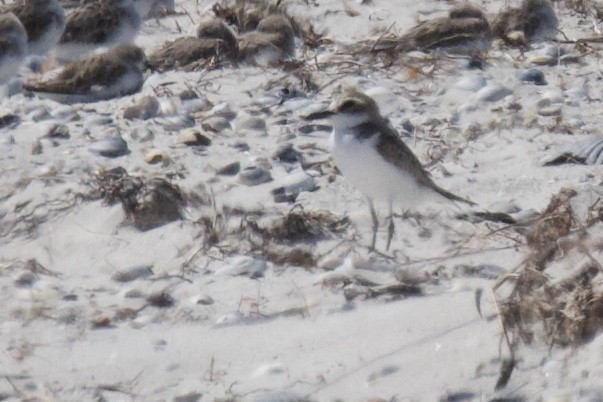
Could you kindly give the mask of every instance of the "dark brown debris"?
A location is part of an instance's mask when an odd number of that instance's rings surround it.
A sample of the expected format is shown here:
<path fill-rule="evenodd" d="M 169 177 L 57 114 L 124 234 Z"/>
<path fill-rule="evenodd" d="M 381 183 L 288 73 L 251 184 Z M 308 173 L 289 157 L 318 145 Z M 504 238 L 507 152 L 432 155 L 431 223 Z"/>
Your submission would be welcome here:
<path fill-rule="evenodd" d="M 181 209 L 186 203 L 184 195 L 176 185 L 171 184 L 168 180 L 158 177 L 147 179 L 135 176 L 130 176 L 125 169 L 119 167 L 110 170 L 101 172 L 96 175 L 96 185 L 95 192 L 109 204 L 120 202 L 126 214 L 126 219 L 132 222 L 137 229 L 144 231 L 152 229 L 182 218 Z"/>
<path fill-rule="evenodd" d="M 553 197 L 539 219 L 535 221 L 527 234 L 528 256 L 514 271 L 501 277 L 494 288 L 504 333 L 512 353 L 520 341 L 527 344 L 541 342 L 551 345 L 569 346 L 587 342 L 603 329 L 603 267 L 599 260 L 603 242 L 601 235 L 602 222 L 588 223 L 590 210 L 582 217 L 576 216 L 570 201 L 577 195 L 575 190 L 563 189 Z"/>
<path fill-rule="evenodd" d="M 573 211 L 570 201 L 577 193 L 571 189 L 562 189 L 559 193 L 553 196 L 550 201 L 548 206 L 538 219 L 534 222 L 526 235 L 527 243 L 532 251 L 532 257 L 536 265 L 544 269 L 544 265 L 553 257 L 555 252 L 558 248 L 558 240 L 563 237 L 568 235 L 572 226 L 575 222 Z"/>
<path fill-rule="evenodd" d="M 272 239 L 278 242 L 286 242 L 290 243 L 304 241 L 313 241 L 329 233 L 336 233 L 346 229 L 349 224 L 349 220 L 345 217 L 341 218 L 327 211 L 313 211 L 307 212 L 299 207 L 294 207 L 291 211 L 280 220 L 276 222 L 270 227 L 266 229 L 266 234 Z"/>
<path fill-rule="evenodd" d="M 453 7 L 448 16 L 428 20 L 420 23 L 399 37 L 392 35 L 385 36 L 371 47 L 376 51 L 394 49 L 398 52 L 406 52 L 414 50 L 421 50 L 426 51 L 441 48 L 446 48 L 451 51 L 456 51 L 466 53 L 479 53 L 488 49 L 492 38 L 490 25 L 483 12 L 475 6 L 467 3 Z"/>

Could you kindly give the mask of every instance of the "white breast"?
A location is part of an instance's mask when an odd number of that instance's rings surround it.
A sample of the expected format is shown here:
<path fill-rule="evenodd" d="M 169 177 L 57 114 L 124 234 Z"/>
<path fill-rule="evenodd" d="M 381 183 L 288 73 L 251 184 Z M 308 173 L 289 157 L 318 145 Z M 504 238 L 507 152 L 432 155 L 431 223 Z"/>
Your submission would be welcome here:
<path fill-rule="evenodd" d="M 362 142 L 358 141 L 349 129 L 337 129 L 332 132 L 330 139 L 331 150 L 334 161 L 346 180 L 375 202 L 391 203 L 406 210 L 416 208 L 418 203 L 435 192 L 418 185 L 414 177 L 385 160 L 377 151 L 375 145 L 377 137 Z"/>

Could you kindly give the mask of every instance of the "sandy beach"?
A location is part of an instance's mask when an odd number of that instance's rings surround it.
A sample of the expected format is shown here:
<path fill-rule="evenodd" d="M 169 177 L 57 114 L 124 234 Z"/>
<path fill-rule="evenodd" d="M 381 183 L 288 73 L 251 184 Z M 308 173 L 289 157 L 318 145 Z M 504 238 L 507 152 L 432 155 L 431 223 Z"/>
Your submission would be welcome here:
<path fill-rule="evenodd" d="M 554 2 L 560 30 L 556 41 L 535 41 L 522 49 L 495 39 L 480 69 L 470 69 L 467 55 L 414 51 L 396 55 L 374 49 L 386 37 L 401 35 L 418 22 L 445 16 L 453 5 L 443 1 L 382 0 L 309 2 L 290 0 L 281 5 L 307 35 L 310 24 L 316 36 L 313 44 L 297 31 L 295 57 L 282 65 L 206 64 L 194 70 L 148 71 L 140 92 L 111 100 L 67 105 L 18 90 L 0 99 L 0 283 L 0 401 L 248 401 L 267 402 L 336 401 L 557 401 L 603 401 L 603 351 L 601 295 L 601 161 L 601 45 L 579 39 L 600 37 L 595 8 L 579 12 L 567 2 Z M 474 208 L 455 203 L 427 203 L 408 214 L 396 209 L 393 245 L 386 251 L 385 205 L 375 204 L 381 221 L 375 252 L 370 252 L 371 219 L 365 197 L 341 175 L 329 157 L 329 122 L 308 122 L 303 117 L 326 106 L 349 84 L 367 92 L 439 185 L 478 204 Z M 214 1 L 176 0 L 174 12 L 145 20 L 135 42 L 149 55 L 165 42 L 194 33 L 198 23 L 215 16 Z M 150 119 L 125 118 L 123 113 L 149 96 L 159 105 Z M 509 5 L 505 0 L 474 1 L 490 17 Z M 547 208 L 563 188 L 573 190 L 559 209 Z M 531 68 L 542 72 L 546 85 L 536 85 L 524 78 Z M 24 68 L 17 82 L 41 77 Z M 523 321 L 510 322 L 514 305 Z M 512 359 L 513 366 L 505 379 L 505 363 Z"/>

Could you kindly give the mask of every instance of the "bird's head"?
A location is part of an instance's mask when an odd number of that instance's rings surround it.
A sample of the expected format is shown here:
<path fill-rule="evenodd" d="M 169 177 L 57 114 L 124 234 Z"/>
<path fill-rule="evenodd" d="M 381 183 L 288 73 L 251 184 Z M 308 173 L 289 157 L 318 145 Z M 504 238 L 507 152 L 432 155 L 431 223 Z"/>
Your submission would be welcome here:
<path fill-rule="evenodd" d="M 355 127 L 365 122 L 372 121 L 379 121 L 381 118 L 379 108 L 376 102 L 369 96 L 353 87 L 347 87 L 337 99 L 333 101 L 329 107 L 325 110 L 313 113 L 304 118 L 310 120 L 329 118 L 335 128 L 348 128 Z"/>

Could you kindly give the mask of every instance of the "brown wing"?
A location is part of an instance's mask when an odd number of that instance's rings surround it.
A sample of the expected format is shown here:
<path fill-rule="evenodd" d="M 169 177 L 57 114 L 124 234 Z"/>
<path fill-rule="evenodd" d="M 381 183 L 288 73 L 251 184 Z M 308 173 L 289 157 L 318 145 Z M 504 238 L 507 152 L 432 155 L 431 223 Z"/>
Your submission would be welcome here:
<path fill-rule="evenodd" d="M 60 43 L 102 43 L 108 40 L 120 25 L 121 10 L 108 7 L 99 1 L 96 1 L 75 9 L 67 16 L 65 29 L 61 38 Z"/>
<path fill-rule="evenodd" d="M 31 91 L 73 94 L 88 94 L 93 86 L 107 86 L 113 84 L 117 78 L 126 73 L 129 68 L 127 64 L 118 59 L 112 58 L 110 54 L 102 54 L 94 56 L 82 61 L 68 64 L 56 78 L 45 81 L 37 81 L 25 83 L 24 88 Z"/>
<path fill-rule="evenodd" d="M 167 42 L 160 50 L 152 54 L 148 58 L 148 62 L 150 66 L 163 70 L 184 67 L 192 63 L 215 56 L 218 56 L 225 51 L 225 42 L 220 39 L 205 39 L 193 37 L 184 37 L 171 42 Z"/>
<path fill-rule="evenodd" d="M 385 158 L 396 166 L 402 171 L 407 172 L 415 177 L 420 185 L 430 188 L 448 199 L 463 202 L 472 205 L 476 205 L 468 200 L 451 193 L 435 184 L 418 159 L 410 149 L 399 137 L 396 131 L 388 125 L 386 121 L 382 121 L 379 123 L 366 123 L 356 128 L 360 131 L 359 139 L 362 141 L 373 137 L 375 132 L 381 132 L 376 144 L 378 150 Z"/>
<path fill-rule="evenodd" d="M 240 36 L 238 44 L 239 50 L 239 55 L 241 59 L 244 59 L 255 56 L 261 49 L 270 48 L 279 49 L 278 45 L 282 39 L 280 35 L 271 33 L 252 31 Z"/>
<path fill-rule="evenodd" d="M 400 48 L 403 50 L 414 50 L 412 49 L 427 50 L 447 46 L 453 46 L 465 43 L 471 40 L 484 38 L 490 35 L 490 28 L 489 24 L 485 19 L 475 18 L 449 18 L 445 17 L 423 22 L 413 28 L 400 38 Z"/>

